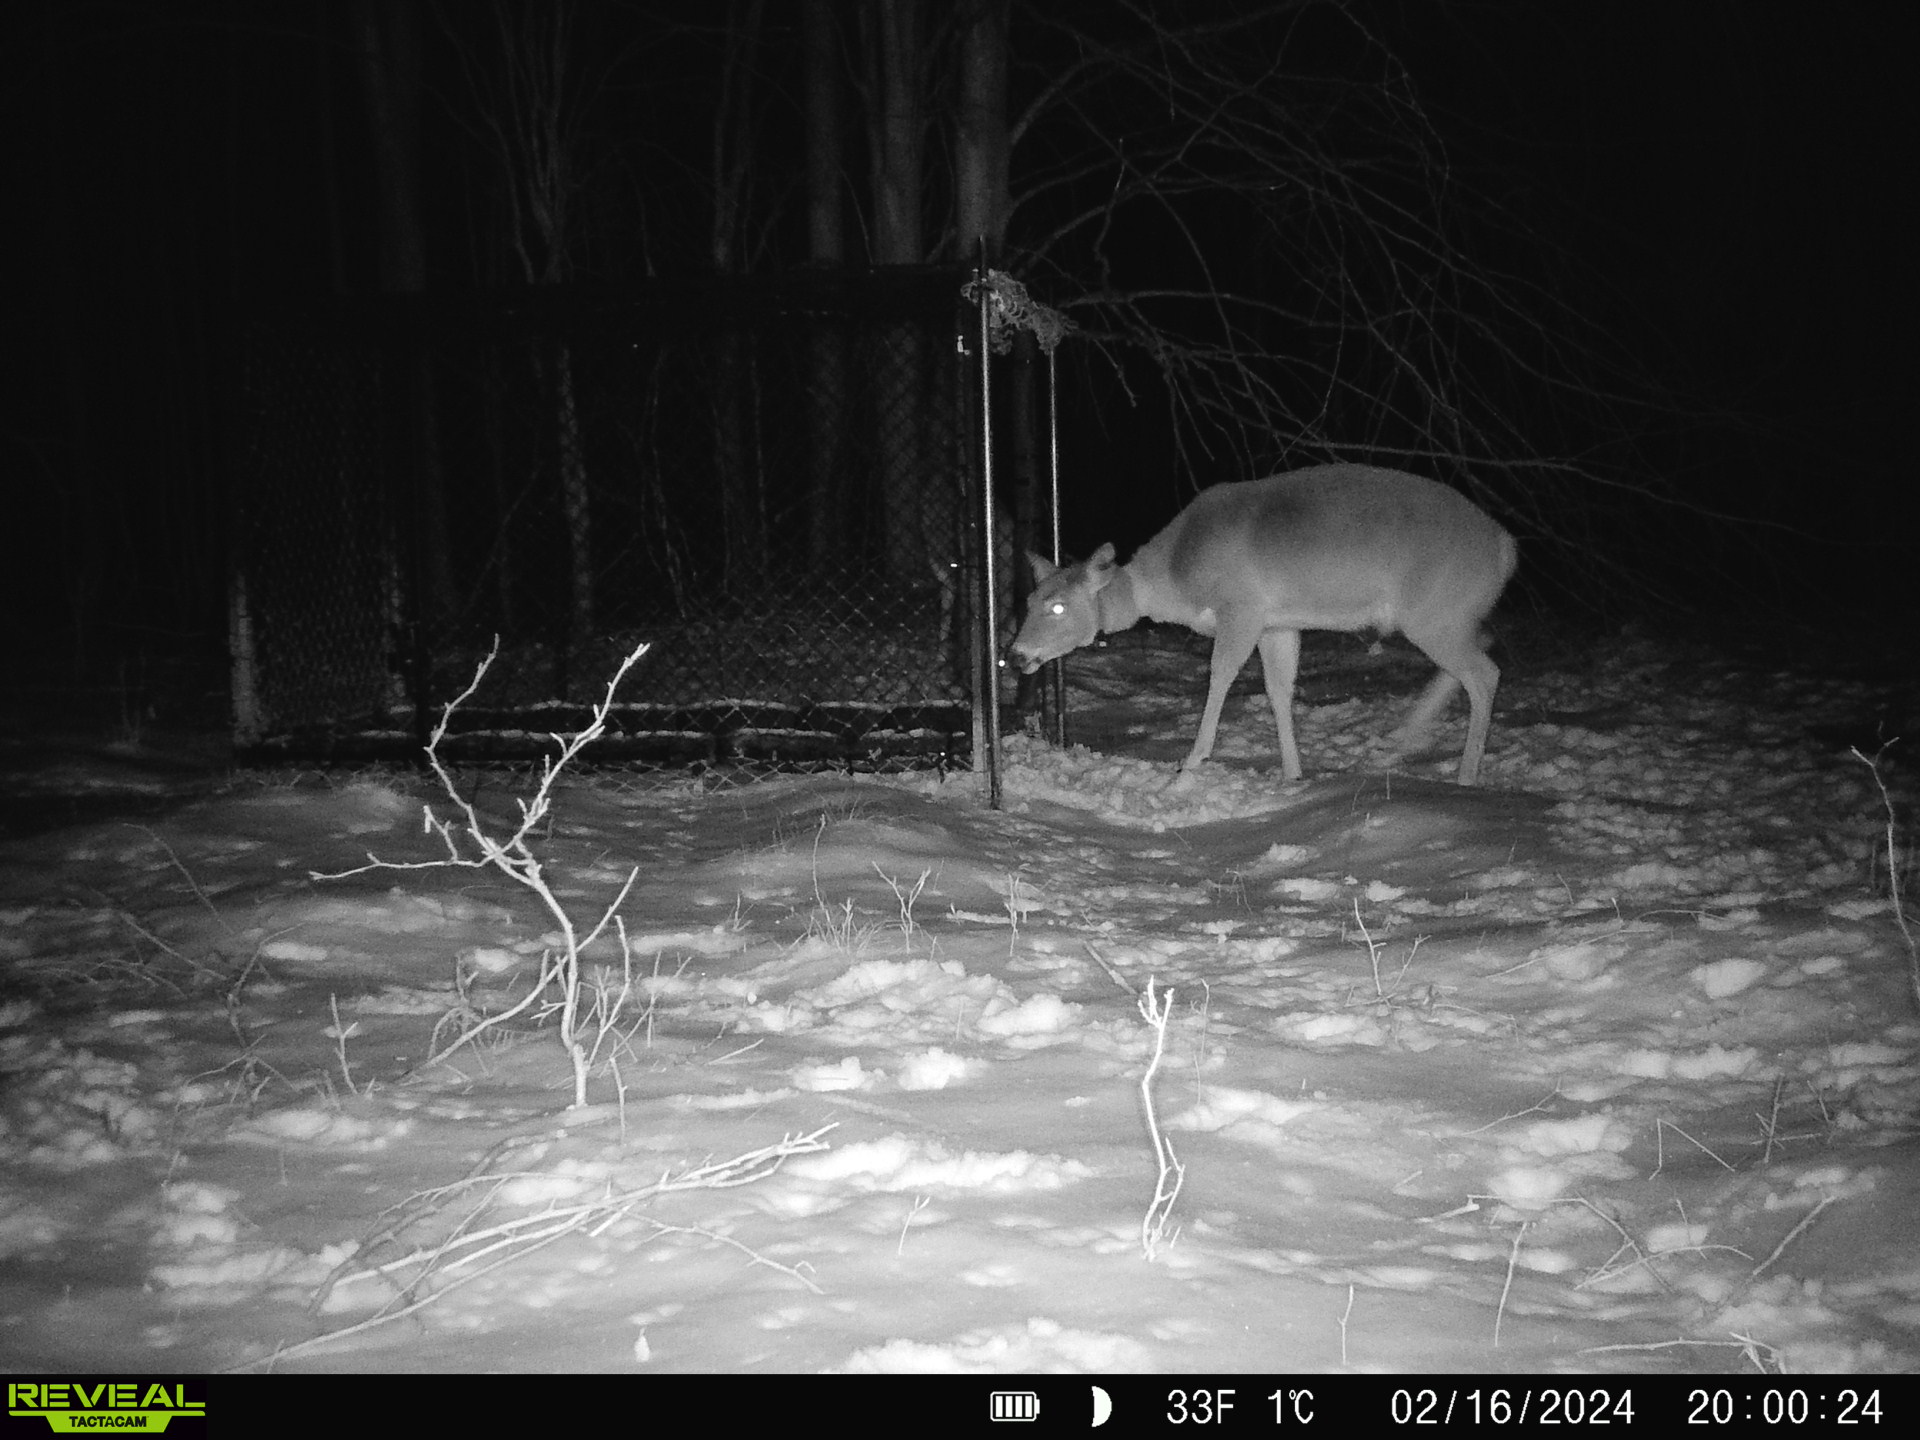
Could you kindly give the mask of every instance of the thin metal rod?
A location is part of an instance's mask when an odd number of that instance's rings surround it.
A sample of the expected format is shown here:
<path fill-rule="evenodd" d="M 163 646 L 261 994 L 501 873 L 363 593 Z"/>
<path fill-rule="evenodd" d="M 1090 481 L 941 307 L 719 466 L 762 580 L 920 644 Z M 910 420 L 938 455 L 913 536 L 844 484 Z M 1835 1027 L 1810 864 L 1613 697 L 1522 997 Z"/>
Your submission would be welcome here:
<path fill-rule="evenodd" d="M 1049 348 L 1047 355 L 1049 398 L 1048 416 L 1050 481 L 1051 558 L 1057 568 L 1063 560 L 1060 496 L 1059 438 L 1058 431 L 1056 351 Z M 1063 656 L 1048 665 L 1047 684 L 1052 703 L 1053 742 L 1062 747 L 1067 743 L 1064 660 Z"/>
<path fill-rule="evenodd" d="M 991 809 L 1001 809 L 999 657 L 997 651 L 999 620 L 997 609 L 997 538 L 994 501 L 989 292 L 987 284 L 985 236 L 979 239 L 978 299 L 981 439 L 981 550 L 984 555 L 984 604 L 985 630 L 975 641 L 984 649 L 988 802 Z"/>

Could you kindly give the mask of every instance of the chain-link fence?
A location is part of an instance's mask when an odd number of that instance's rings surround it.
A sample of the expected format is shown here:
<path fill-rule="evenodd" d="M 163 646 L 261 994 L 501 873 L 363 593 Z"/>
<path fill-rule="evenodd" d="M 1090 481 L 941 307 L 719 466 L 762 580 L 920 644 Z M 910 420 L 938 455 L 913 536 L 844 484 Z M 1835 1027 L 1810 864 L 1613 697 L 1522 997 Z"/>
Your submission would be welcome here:
<path fill-rule="evenodd" d="M 624 686 L 600 757 L 727 770 L 822 765 L 869 768 L 968 762 L 982 651 L 973 638 L 978 553 L 973 394 L 954 342 L 964 274 L 915 270 L 878 279 L 714 283 L 615 295 L 531 294 L 509 302 L 396 302 L 257 315 L 241 333 L 233 618 L 236 741 L 252 758 L 352 758 L 412 755 L 498 635 L 501 649 L 478 693 L 457 713 L 447 751 L 463 758 L 528 756 L 577 723 L 635 642 L 653 645 Z"/>

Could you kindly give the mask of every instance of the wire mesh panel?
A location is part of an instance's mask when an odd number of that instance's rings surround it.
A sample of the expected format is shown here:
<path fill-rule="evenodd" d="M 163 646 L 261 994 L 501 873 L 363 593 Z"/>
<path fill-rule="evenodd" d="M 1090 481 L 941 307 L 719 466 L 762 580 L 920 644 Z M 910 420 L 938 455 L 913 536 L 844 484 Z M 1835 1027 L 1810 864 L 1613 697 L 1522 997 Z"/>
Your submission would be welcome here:
<path fill-rule="evenodd" d="M 976 545 L 968 533 L 967 381 L 953 344 L 960 275 L 915 270 L 859 284 L 817 277 L 792 282 L 713 284 L 615 295 L 533 294 L 508 302 L 397 305 L 258 316 L 244 334 L 237 434 L 236 651 L 252 713 L 237 717 L 237 738 L 253 757 L 380 755 L 414 750 L 499 635 L 500 653 L 450 733 L 448 752 L 505 757 L 533 752 L 601 695 L 620 658 L 643 639 L 653 647 L 623 687 L 612 733 L 595 755 L 712 766 L 953 764 L 966 758 L 974 665 L 970 628 Z"/>
<path fill-rule="evenodd" d="M 242 720 L 243 740 L 257 743 L 267 725 L 373 718 L 401 699 L 390 664 L 399 606 L 392 506 L 377 454 L 386 356 L 377 351 L 352 354 L 321 335 L 307 334 L 250 350 L 237 451 L 247 503 L 237 537 L 244 559 L 236 567 L 236 584 L 253 616 L 266 618 L 264 638 L 257 618 L 246 654 L 261 711 Z"/>

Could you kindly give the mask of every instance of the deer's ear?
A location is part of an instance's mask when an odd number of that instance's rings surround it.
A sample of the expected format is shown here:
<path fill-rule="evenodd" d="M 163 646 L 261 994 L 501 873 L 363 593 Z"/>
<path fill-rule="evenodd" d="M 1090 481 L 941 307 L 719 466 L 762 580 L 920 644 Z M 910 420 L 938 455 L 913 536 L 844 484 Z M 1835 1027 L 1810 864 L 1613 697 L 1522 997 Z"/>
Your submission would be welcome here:
<path fill-rule="evenodd" d="M 1105 574 L 1115 567 L 1116 550 L 1113 544 L 1109 542 L 1102 545 L 1086 563 L 1090 573 L 1101 578 L 1102 582 L 1109 577 Z"/>
<path fill-rule="evenodd" d="M 1048 579 L 1058 568 L 1051 562 L 1036 552 L 1028 550 L 1027 554 L 1034 582 L 1037 585 Z"/>

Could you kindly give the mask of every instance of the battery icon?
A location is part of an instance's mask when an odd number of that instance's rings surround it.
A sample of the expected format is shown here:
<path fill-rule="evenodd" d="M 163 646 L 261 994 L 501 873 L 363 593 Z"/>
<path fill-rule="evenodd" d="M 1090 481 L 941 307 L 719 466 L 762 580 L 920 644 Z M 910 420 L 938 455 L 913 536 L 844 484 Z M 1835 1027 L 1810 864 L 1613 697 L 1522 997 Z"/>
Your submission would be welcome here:
<path fill-rule="evenodd" d="M 994 1421 L 1031 1421 L 1036 1420 L 1040 1410 L 1040 1401 L 1036 1392 L 1026 1391 L 996 1391 L 990 1393 L 990 1418 Z"/>

